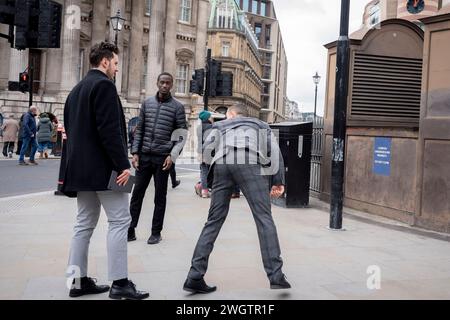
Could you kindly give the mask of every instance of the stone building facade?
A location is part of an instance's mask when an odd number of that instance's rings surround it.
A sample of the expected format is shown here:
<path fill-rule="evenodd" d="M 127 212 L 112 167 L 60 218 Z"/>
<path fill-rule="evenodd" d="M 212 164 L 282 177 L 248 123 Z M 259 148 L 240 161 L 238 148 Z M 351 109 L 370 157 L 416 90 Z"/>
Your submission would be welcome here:
<path fill-rule="evenodd" d="M 287 99 L 287 88 L 288 62 L 282 36 L 279 22 L 276 15 L 275 8 L 276 1 L 266 0 L 236 0 L 242 10 L 246 12 L 248 20 L 254 31 L 258 42 L 258 46 L 263 65 L 263 74 L 262 79 L 263 85 L 263 89 L 261 93 L 261 119 L 270 123 L 279 122 L 285 120 L 285 107 Z"/>
<path fill-rule="evenodd" d="M 6 39 L 0 39 L 0 54 L 5 63 L 0 64 L 0 114 L 15 114 L 17 118 L 28 109 L 28 95 L 18 92 L 8 92 L 8 81 L 18 81 L 19 73 L 24 71 L 32 60 L 34 67 L 34 104 L 43 112 L 52 112 L 62 120 L 63 105 L 68 93 L 83 77 L 90 69 L 88 55 L 93 44 L 106 40 L 114 42 L 115 34 L 110 24 L 110 18 L 120 10 L 122 17 L 126 19 L 123 30 L 118 33 L 118 45 L 121 52 L 119 72 L 115 82 L 123 103 L 127 120 L 138 115 L 140 104 L 145 97 L 156 93 L 156 78 L 163 70 L 172 73 L 175 78 L 173 93 L 185 106 L 187 116 L 191 120 L 197 119 L 198 101 L 189 94 L 189 80 L 194 69 L 204 67 L 206 52 L 205 45 L 207 41 L 207 26 L 210 9 L 209 0 L 57 0 L 63 7 L 63 20 L 61 36 L 61 49 L 30 49 L 19 51 L 11 48 Z M 8 33 L 8 26 L 0 25 L 0 33 Z"/>
<path fill-rule="evenodd" d="M 208 26 L 208 46 L 212 52 L 212 58 L 222 63 L 222 71 L 233 73 L 233 97 L 222 97 L 210 98 L 209 105 L 211 109 L 217 112 L 225 113 L 228 107 L 234 103 L 238 102 L 245 105 L 250 116 L 259 118 L 261 110 L 261 92 L 263 88 L 262 77 L 262 61 L 260 56 L 256 37 L 246 17 L 234 0 L 213 0 L 211 3 L 211 15 Z"/>

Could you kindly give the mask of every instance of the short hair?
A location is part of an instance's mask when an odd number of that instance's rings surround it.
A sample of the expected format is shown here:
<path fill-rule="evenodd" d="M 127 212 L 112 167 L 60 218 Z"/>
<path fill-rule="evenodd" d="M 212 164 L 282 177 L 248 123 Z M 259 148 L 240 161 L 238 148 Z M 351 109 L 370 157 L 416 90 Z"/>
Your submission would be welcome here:
<path fill-rule="evenodd" d="M 106 58 L 109 60 L 113 59 L 114 55 L 114 54 L 119 55 L 119 50 L 118 48 L 115 44 L 107 42 L 102 42 L 94 45 L 91 50 L 90 53 L 89 60 L 90 58 L 90 63 L 92 67 L 98 67 L 103 59 Z"/>
<path fill-rule="evenodd" d="M 245 106 L 242 104 L 238 103 L 233 105 L 228 108 L 228 111 L 231 111 L 235 113 L 239 116 L 246 117 L 248 117 L 248 112 L 246 106 Z"/>
<path fill-rule="evenodd" d="M 167 72 L 164 72 L 162 73 L 158 76 L 157 81 L 159 82 L 161 77 L 163 76 L 167 76 L 171 77 L 173 83 L 174 77 L 172 76 L 173 75 Z"/>

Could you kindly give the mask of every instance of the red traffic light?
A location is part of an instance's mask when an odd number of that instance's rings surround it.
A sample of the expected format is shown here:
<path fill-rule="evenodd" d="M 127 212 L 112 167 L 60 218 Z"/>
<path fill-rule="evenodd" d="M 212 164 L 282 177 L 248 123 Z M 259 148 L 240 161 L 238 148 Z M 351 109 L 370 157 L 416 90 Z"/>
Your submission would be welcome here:
<path fill-rule="evenodd" d="M 28 74 L 26 73 L 22 73 L 21 76 L 21 81 L 28 81 Z"/>

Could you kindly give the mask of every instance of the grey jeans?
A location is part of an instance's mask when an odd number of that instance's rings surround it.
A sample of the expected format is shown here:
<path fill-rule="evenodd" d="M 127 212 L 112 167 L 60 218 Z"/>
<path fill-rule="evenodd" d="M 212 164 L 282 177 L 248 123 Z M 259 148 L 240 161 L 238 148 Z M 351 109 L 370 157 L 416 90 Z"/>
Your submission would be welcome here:
<path fill-rule="evenodd" d="M 109 227 L 107 237 L 108 277 L 110 281 L 128 278 L 127 257 L 127 232 L 131 221 L 131 217 L 129 211 L 129 194 L 110 191 L 102 192 L 78 192 L 78 196 L 77 200 L 78 210 L 77 220 L 71 245 L 68 266 L 67 277 L 86 277 L 88 266 L 88 255 L 90 240 L 99 218 L 102 205 L 108 218 Z"/>

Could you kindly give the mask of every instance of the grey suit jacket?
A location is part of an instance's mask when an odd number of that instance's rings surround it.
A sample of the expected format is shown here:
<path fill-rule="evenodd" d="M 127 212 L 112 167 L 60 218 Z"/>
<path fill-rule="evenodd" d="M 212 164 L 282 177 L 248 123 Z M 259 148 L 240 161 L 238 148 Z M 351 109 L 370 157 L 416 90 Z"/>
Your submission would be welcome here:
<path fill-rule="evenodd" d="M 285 184 L 285 171 L 283 158 L 280 151 L 278 143 L 269 125 L 255 118 L 241 117 L 233 119 L 216 122 L 212 127 L 211 131 L 205 140 L 203 147 L 203 157 L 205 162 L 211 165 L 210 175 L 213 171 L 214 164 L 229 163 L 228 159 L 224 161 L 227 157 L 234 157 L 234 153 L 245 152 L 254 157 L 255 163 L 260 165 L 262 174 L 270 177 L 272 186 Z"/>

